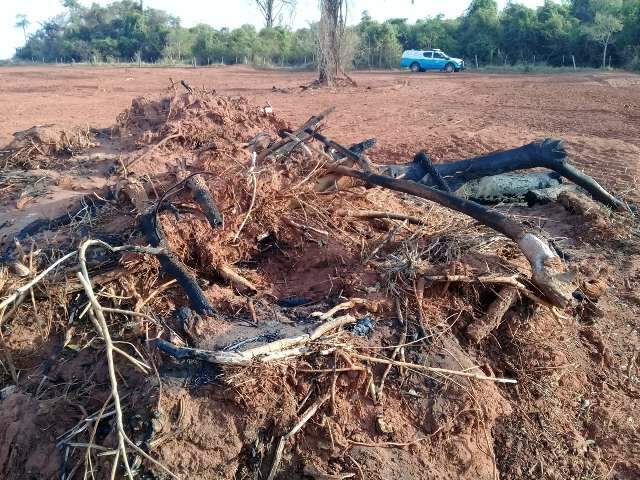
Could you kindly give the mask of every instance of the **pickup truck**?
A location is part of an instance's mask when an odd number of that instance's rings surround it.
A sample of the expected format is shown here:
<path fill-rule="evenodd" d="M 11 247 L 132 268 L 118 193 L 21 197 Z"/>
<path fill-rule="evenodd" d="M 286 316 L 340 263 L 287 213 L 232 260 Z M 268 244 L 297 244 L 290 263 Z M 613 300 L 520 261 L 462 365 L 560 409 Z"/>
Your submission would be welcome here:
<path fill-rule="evenodd" d="M 461 59 L 450 57 L 439 49 L 433 49 L 429 50 L 407 50 L 403 52 L 400 64 L 400 68 L 408 68 L 413 72 L 417 72 L 429 70 L 435 70 L 447 72 L 447 73 L 458 72 L 465 68 L 464 61 Z"/>

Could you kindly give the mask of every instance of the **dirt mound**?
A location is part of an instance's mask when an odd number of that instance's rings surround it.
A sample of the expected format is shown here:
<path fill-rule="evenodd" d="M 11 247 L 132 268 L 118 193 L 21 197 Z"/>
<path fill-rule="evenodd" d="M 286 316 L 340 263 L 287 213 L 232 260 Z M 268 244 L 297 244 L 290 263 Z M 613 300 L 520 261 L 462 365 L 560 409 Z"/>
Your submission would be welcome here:
<path fill-rule="evenodd" d="M 63 129 L 55 125 L 39 125 L 26 130 L 14 133 L 14 140 L 4 148 L 0 158 L 3 169 L 10 169 L 19 168 L 26 169 L 53 168 L 62 164 L 64 159 L 72 156 L 84 150 L 97 146 L 93 134 L 86 128 Z"/>

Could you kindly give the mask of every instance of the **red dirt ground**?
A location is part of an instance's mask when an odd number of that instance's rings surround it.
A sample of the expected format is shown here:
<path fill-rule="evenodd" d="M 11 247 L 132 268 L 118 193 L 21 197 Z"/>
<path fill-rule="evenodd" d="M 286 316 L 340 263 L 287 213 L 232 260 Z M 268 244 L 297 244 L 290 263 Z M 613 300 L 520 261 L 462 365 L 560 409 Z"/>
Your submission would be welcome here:
<path fill-rule="evenodd" d="M 110 127 L 116 115 L 129 106 L 132 98 L 166 88 L 170 76 L 176 81 L 185 78 L 192 86 L 214 88 L 222 95 L 244 95 L 256 103 L 270 102 L 277 114 L 295 124 L 306 120 L 311 113 L 336 104 L 339 108 L 332 116 L 327 133 L 346 143 L 376 136 L 380 145 L 372 156 L 384 156 L 387 162 L 405 161 L 423 147 L 436 160 L 451 160 L 498 149 L 520 145 L 540 137 L 559 137 L 566 140 L 573 161 L 606 185 L 632 189 L 640 176 L 640 76 L 626 73 L 541 75 L 489 75 L 469 73 L 450 75 L 391 72 L 354 72 L 358 88 L 335 91 L 312 91 L 297 95 L 297 86 L 310 82 L 315 76 L 310 72 L 255 70 L 245 67 L 194 69 L 130 68 L 95 68 L 62 66 L 58 67 L 0 67 L 0 102 L 3 118 L 0 128 L 0 146 L 9 143 L 13 132 L 39 124 L 53 123 L 68 126 Z M 429 150 L 432 138 L 439 138 L 437 151 Z M 273 92 L 274 87 L 293 90 L 289 93 Z M 442 138 L 446 138 L 447 148 L 442 148 Z"/>

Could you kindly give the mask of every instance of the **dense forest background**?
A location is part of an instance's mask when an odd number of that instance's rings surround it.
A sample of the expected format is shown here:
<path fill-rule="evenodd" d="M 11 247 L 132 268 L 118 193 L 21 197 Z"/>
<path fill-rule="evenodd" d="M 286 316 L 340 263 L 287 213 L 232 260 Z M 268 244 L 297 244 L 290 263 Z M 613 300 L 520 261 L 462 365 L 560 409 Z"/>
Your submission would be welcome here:
<path fill-rule="evenodd" d="M 640 0 L 571 0 L 559 2 L 547 0 L 543 6 L 533 9 L 514 2 L 499 11 L 495 0 L 472 0 L 464 15 L 453 20 L 438 16 L 411 21 L 399 18 L 377 23 L 364 11 L 358 24 L 348 27 L 346 49 L 354 68 L 396 68 L 403 49 L 440 48 L 451 55 L 465 58 L 468 64 L 492 65 L 543 64 L 553 66 L 570 65 L 572 54 L 580 66 L 612 66 L 640 70 Z M 25 45 L 16 51 L 15 60 L 46 62 L 147 62 L 172 64 L 197 62 L 198 66 L 216 63 L 242 63 L 288 65 L 314 65 L 317 46 L 316 24 L 295 31 L 283 26 L 271 26 L 258 30 L 250 24 L 236 29 L 215 29 L 203 23 L 189 29 L 181 26 L 180 19 L 160 10 L 144 7 L 142 2 L 128 0 L 116 1 L 107 6 L 84 7 L 75 0 L 63 0 L 59 15 L 44 22 L 36 32 L 25 36 Z M 26 32 L 28 18 L 18 15 L 16 26 Z M 295 2 L 288 2 L 287 8 L 295 8 Z"/>

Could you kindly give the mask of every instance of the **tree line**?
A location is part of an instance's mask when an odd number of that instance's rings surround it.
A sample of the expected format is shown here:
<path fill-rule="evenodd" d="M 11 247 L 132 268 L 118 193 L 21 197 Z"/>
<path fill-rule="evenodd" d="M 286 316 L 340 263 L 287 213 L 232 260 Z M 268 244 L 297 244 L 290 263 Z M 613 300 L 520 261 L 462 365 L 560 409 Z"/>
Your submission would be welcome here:
<path fill-rule="evenodd" d="M 451 55 L 465 58 L 468 63 L 510 65 L 536 62 L 558 67 L 569 62 L 572 54 L 582 66 L 608 66 L 640 69 L 640 0 L 567 0 L 559 2 L 548 0 L 536 9 L 512 2 L 500 11 L 495 0 L 472 0 L 462 17 L 449 19 L 441 15 L 410 21 L 401 17 L 378 23 L 365 11 L 356 25 L 345 26 L 341 36 L 340 56 L 347 65 L 356 68 L 397 68 L 402 50 L 440 48 Z M 97 4 L 85 8 L 76 0 L 63 0 L 60 14 L 42 23 L 36 32 L 25 36 L 25 45 L 17 49 L 15 59 L 51 62 L 129 62 L 134 61 L 176 63 L 261 63 L 294 65 L 317 64 L 322 28 L 318 23 L 296 30 L 278 24 L 284 10 L 296 8 L 295 0 L 258 0 L 254 2 L 265 19 L 265 27 L 259 30 L 250 24 L 234 29 L 217 29 L 205 24 L 185 29 L 178 18 L 160 10 L 145 7 L 142 1 L 120 0 L 103 7 Z M 15 26 L 26 32 L 28 18 L 19 15 Z"/>

